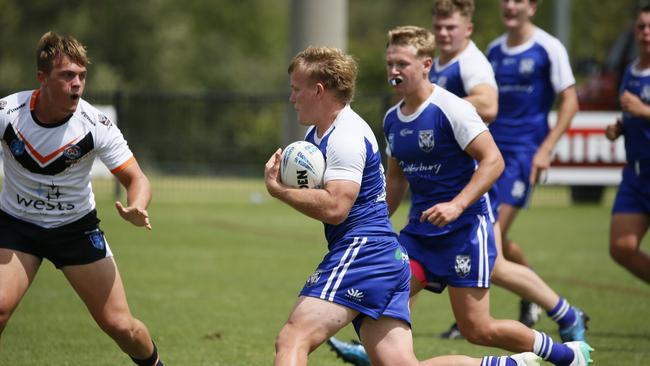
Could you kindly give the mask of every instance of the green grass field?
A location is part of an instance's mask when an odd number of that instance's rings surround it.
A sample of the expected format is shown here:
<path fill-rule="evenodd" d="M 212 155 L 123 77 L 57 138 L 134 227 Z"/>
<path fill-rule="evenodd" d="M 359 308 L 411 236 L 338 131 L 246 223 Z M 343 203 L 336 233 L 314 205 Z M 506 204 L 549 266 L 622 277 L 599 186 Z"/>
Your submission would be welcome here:
<path fill-rule="evenodd" d="M 268 196 L 260 180 L 210 179 L 154 179 L 154 199 L 150 207 L 153 231 L 149 232 L 131 226 L 120 219 L 112 206 L 111 183 L 97 184 L 99 214 L 125 283 L 132 313 L 148 325 L 167 365 L 270 365 L 274 356 L 274 339 L 287 316 L 305 279 L 315 268 L 326 251 L 321 224 L 306 218 Z M 637 280 L 613 262 L 608 255 L 609 208 L 613 192 L 609 190 L 604 205 L 570 206 L 566 188 L 538 188 L 531 209 L 520 215 L 512 236 L 521 243 L 536 270 L 555 290 L 586 311 L 592 318 L 587 338 L 594 349 L 595 365 L 650 365 L 650 287 Z M 0 366 L 48 365 L 131 365 L 130 361 L 97 327 L 63 277 L 49 262 L 44 262 L 35 281 L 5 329 L 0 347 Z M 450 326 L 452 317 L 447 295 L 421 295 L 413 316 L 415 349 L 420 359 L 443 354 L 508 354 L 500 350 L 475 346 L 463 341 L 440 340 L 434 336 Z M 518 315 L 518 298 L 502 289 L 492 288 L 492 312 L 498 318 L 512 318 Z M 310 357 L 310 366 L 342 365 L 326 347 L 321 347 Z M 544 317 L 537 327 L 559 340 L 554 323 Z M 402 209 L 393 217 L 397 228 L 404 222 L 406 210 Z M 347 326 L 339 335 L 345 339 L 355 337 L 352 328 Z M 643 247 L 650 249 L 647 237 Z"/>

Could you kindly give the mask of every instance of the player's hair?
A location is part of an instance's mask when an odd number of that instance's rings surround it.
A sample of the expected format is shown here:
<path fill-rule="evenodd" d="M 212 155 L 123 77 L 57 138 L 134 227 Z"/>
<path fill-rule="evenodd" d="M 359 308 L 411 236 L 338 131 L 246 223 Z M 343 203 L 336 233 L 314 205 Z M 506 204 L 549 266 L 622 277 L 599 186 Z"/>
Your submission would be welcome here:
<path fill-rule="evenodd" d="M 433 16 L 446 17 L 452 16 L 455 12 L 459 12 L 461 16 L 471 19 L 473 15 L 474 11 L 474 0 L 435 0 L 433 4 L 431 12 Z"/>
<path fill-rule="evenodd" d="M 346 104 L 350 103 L 353 99 L 358 68 L 357 63 L 352 56 L 346 54 L 338 48 L 328 47 L 320 47 L 310 46 L 296 55 L 289 64 L 288 73 L 290 74 L 298 68 L 306 72 L 311 80 L 323 83 L 326 89 L 334 91 L 338 100 Z"/>
<path fill-rule="evenodd" d="M 637 14 L 643 13 L 650 12 L 650 1 L 646 0 L 647 1 L 640 1 L 638 8 Z"/>
<path fill-rule="evenodd" d="M 387 47 L 392 45 L 401 46 L 413 46 L 417 49 L 416 57 L 429 57 L 433 58 L 435 54 L 435 37 L 430 31 L 421 27 L 413 26 L 407 25 L 409 26 L 399 26 L 388 31 L 388 40 Z"/>
<path fill-rule="evenodd" d="M 53 67 L 56 60 L 63 55 L 67 56 L 74 62 L 80 65 L 85 66 L 91 62 L 87 56 L 86 47 L 77 40 L 70 36 L 60 36 L 56 33 L 52 31 L 48 31 L 39 40 L 36 54 L 37 58 L 37 70 L 42 71 L 49 74 Z"/>

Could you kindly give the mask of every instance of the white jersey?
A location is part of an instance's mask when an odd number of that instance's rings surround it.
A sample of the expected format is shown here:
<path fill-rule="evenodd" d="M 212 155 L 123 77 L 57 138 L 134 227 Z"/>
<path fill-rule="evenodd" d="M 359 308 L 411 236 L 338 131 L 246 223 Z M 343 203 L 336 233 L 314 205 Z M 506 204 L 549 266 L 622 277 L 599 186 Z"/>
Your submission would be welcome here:
<path fill-rule="evenodd" d="M 95 157 L 98 156 L 111 172 L 115 174 L 130 165 L 135 159 L 120 131 L 106 116 L 83 99 L 80 100 L 76 110 L 69 119 L 53 125 L 46 125 L 38 122 L 33 113 L 39 90 L 20 92 L 0 99 L 0 131 L 2 135 L 2 147 L 4 155 L 4 178 L 2 190 L 0 194 L 0 209 L 6 213 L 19 219 L 47 228 L 57 227 L 76 221 L 90 212 L 96 207 L 92 190 L 90 173 Z"/>

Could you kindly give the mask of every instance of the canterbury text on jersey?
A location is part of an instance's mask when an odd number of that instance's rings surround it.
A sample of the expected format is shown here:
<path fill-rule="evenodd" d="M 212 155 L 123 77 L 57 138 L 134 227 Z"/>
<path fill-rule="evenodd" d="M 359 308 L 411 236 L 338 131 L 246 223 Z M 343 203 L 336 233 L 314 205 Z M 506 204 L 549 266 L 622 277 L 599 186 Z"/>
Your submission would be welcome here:
<path fill-rule="evenodd" d="M 503 35 L 491 43 L 488 48 L 487 57 L 493 68 L 499 91 L 499 107 L 497 117 L 490 127 L 493 136 L 501 151 L 536 151 L 549 132 L 548 114 L 552 107 L 555 95 L 576 83 L 571 69 L 567 52 L 561 42 L 541 29 L 536 27 L 530 40 L 523 44 L 515 47 L 507 47 L 507 36 Z"/>
<path fill-rule="evenodd" d="M 378 144 L 372 130 L 362 118 L 347 105 L 338 115 L 330 128 L 319 138 L 316 133 L 317 129 L 313 127 L 308 130 L 305 139 L 319 147 L 325 157 L 326 165 L 324 176 L 324 184 L 332 180 L 348 180 L 360 184 L 360 191 L 346 220 L 338 225 L 325 224 L 325 232 L 327 240 L 330 245 L 339 241 L 345 237 L 351 238 L 369 236 L 396 236 L 388 219 L 385 198 L 385 179 Z"/>
<path fill-rule="evenodd" d="M 76 110 L 68 119 L 55 124 L 41 124 L 33 113 L 39 90 L 16 93 L 0 100 L 0 127 L 4 157 L 4 178 L 2 190 L 0 194 L 0 209 L 14 217 L 47 228 L 58 227 L 77 220 L 89 213 L 96 207 L 92 190 L 90 173 L 95 156 L 99 157 L 112 173 L 117 173 L 135 161 L 132 153 L 118 128 L 103 114 L 84 100 L 80 100 Z"/>

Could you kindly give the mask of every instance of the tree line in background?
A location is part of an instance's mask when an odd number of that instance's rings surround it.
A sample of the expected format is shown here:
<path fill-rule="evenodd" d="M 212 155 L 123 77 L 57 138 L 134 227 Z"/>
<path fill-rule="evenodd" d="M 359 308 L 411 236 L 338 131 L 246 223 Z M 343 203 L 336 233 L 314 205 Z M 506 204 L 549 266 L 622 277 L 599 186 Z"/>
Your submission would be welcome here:
<path fill-rule="evenodd" d="M 289 56 L 289 0 L 244 0 L 236 1 L 214 0 L 186 0 L 181 2 L 172 0 L 105 1 L 101 0 L 0 0 L 0 90 L 30 89 L 36 86 L 34 52 L 38 37 L 48 30 L 73 35 L 87 45 L 91 61 L 87 89 L 94 91 L 178 91 L 258 94 L 263 93 L 288 92 L 286 69 Z M 430 27 L 431 0 L 349 0 L 349 50 L 360 62 L 359 92 L 387 92 L 383 57 L 387 30 L 397 25 L 410 24 Z M 590 0 L 572 0 L 570 55 L 573 63 L 586 59 L 602 62 L 611 43 L 633 18 L 637 0 L 600 1 Z M 476 0 L 474 41 L 482 49 L 503 31 L 499 15 L 499 0 Z M 542 3 L 535 22 L 553 34 L 553 8 L 555 0 L 547 0 Z"/>

